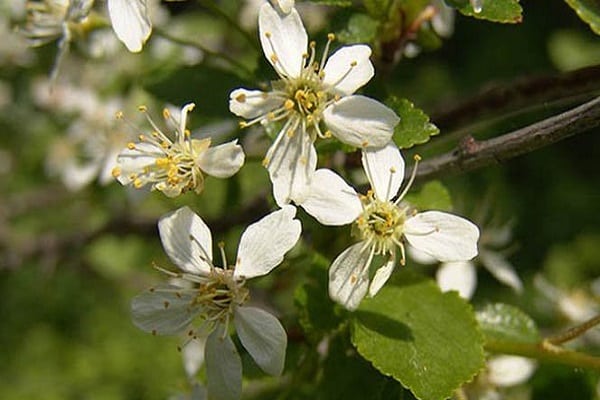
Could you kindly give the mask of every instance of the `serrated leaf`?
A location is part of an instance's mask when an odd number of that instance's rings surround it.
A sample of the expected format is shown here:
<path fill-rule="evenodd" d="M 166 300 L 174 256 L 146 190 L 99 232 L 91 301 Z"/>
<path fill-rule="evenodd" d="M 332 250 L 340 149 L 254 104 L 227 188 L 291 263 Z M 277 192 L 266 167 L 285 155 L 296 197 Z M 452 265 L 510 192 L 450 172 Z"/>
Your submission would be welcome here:
<path fill-rule="evenodd" d="M 452 0 L 447 2 L 447 3 L 456 7 L 464 15 L 471 16 L 480 19 L 487 20 L 492 22 L 507 23 L 518 23 L 522 22 L 522 8 L 519 3 L 519 0 L 482 0 L 482 12 L 476 13 L 471 5 L 468 1 L 463 1 Z"/>
<path fill-rule="evenodd" d="M 419 210 L 427 210 L 452 211 L 452 202 L 450 194 L 446 187 L 439 181 L 432 181 L 424 184 L 420 191 L 407 194 L 405 198 L 407 202 Z"/>
<path fill-rule="evenodd" d="M 488 305 L 476 313 L 476 317 L 480 325 L 482 331 L 487 339 L 507 341 L 513 341 L 529 343 L 537 343 L 540 339 L 538 330 L 534 321 L 525 313 L 516 307 L 500 303 Z"/>
<path fill-rule="evenodd" d="M 364 14 L 353 14 L 348 21 L 347 25 L 343 30 L 338 32 L 337 36 L 340 41 L 344 43 L 368 43 L 374 40 L 376 36 L 379 23 L 368 15 Z"/>
<path fill-rule="evenodd" d="M 483 336 L 479 330 L 471 306 L 462 299 L 454 292 L 442 293 L 434 282 L 407 269 L 397 272 L 393 283 L 385 286 L 374 298 L 364 300 L 355 315 L 352 326 L 352 340 L 359 353 L 385 375 L 390 375 L 407 387 L 419 400 L 442 400 L 450 397 L 453 391 L 472 378 L 484 366 Z"/>
<path fill-rule="evenodd" d="M 439 129 L 433 123 L 429 122 L 429 117 L 420 109 L 415 107 L 409 100 L 392 97 L 387 102 L 388 106 L 394 110 L 400 117 L 400 121 L 395 128 L 393 139 L 397 146 L 403 149 L 412 147 L 417 144 L 421 144 L 429 141 L 430 137 L 439 134 Z"/>
<path fill-rule="evenodd" d="M 568 5 L 575 10 L 577 14 L 583 21 L 587 23 L 590 27 L 596 34 L 600 35 L 600 3 L 596 0 L 565 0 Z"/>

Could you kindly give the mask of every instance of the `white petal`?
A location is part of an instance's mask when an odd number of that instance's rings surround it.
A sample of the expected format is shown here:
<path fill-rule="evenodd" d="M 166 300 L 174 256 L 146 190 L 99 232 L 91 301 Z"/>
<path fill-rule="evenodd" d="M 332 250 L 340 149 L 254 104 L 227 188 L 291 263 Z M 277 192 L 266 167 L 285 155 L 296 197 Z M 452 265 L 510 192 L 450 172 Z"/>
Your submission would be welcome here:
<path fill-rule="evenodd" d="M 353 93 L 368 82 L 374 74 L 374 68 L 369 58 L 371 54 L 371 50 L 369 46 L 360 44 L 361 45 L 344 46 L 329 57 L 324 68 L 324 85 L 331 87 L 331 91 L 342 96 L 346 96 Z"/>
<path fill-rule="evenodd" d="M 479 236 L 479 229 L 471 222 L 463 218 L 447 213 L 435 211 L 430 211 L 417 214 L 406 221 L 404 234 L 409 243 L 416 248 L 434 257 L 443 262 L 450 261 L 464 261 L 469 260 L 477 255 L 477 243 Z"/>
<path fill-rule="evenodd" d="M 438 12 L 434 16 L 431 21 L 432 26 L 435 32 L 440 36 L 446 38 L 450 37 L 453 33 L 454 29 L 455 11 L 453 8 L 446 5 L 443 0 L 433 0 L 432 4 L 434 5 Z"/>
<path fill-rule="evenodd" d="M 325 109 L 323 113 L 324 121 L 331 132 L 341 141 L 347 144 L 357 147 L 366 147 L 368 146 L 379 147 L 387 145 L 391 138 L 395 127 L 400 119 L 393 111 L 381 103 L 377 101 L 364 96 L 357 95 L 353 95 L 344 98 L 334 103 Z"/>
<path fill-rule="evenodd" d="M 257 90 L 249 90 L 241 88 L 235 90 L 230 93 L 229 108 L 232 113 L 243 118 L 252 119 L 264 115 L 273 110 L 282 106 L 283 100 L 279 97 L 271 93 Z"/>
<path fill-rule="evenodd" d="M 358 196 L 354 189 L 350 186 L 338 175 L 334 172 L 328 169 L 320 169 L 315 172 L 312 180 L 307 197 L 299 205 L 308 213 L 324 225 L 336 226 L 349 224 L 356 220 L 362 211 L 362 206 Z"/>
<path fill-rule="evenodd" d="M 438 285 L 443 292 L 451 291 L 452 290 L 457 291 L 461 298 L 471 299 L 476 287 L 477 282 L 476 269 L 472 262 L 468 261 L 444 262 L 437 271 L 436 278 Z"/>
<path fill-rule="evenodd" d="M 279 143 L 274 147 L 272 146 L 267 153 L 269 160 L 267 168 L 273 185 L 273 192 L 275 200 L 280 207 L 292 201 L 301 203 L 306 196 L 313 176 L 316 169 L 317 159 L 316 151 L 309 136 L 299 129 L 291 138 L 287 135 L 285 129 L 278 135 L 283 135 Z"/>
<path fill-rule="evenodd" d="M 295 0 L 269 0 L 269 2 L 281 12 L 285 14 L 290 13 L 295 4 Z"/>
<path fill-rule="evenodd" d="M 100 166 L 97 162 L 93 162 L 84 164 L 77 164 L 73 162 L 69 162 L 64 167 L 62 173 L 62 180 L 67 189 L 74 191 L 79 190 L 93 181 L 98 174 Z"/>
<path fill-rule="evenodd" d="M 369 266 L 365 264 L 369 261 L 369 254 L 368 250 L 360 252 L 365 242 L 359 242 L 349 247 L 340 254 L 333 262 L 329 270 L 329 295 L 335 301 L 341 304 L 349 310 L 356 310 L 367 292 L 369 284 Z"/>
<path fill-rule="evenodd" d="M 479 255 L 482 264 L 498 281 L 510 287 L 518 293 L 522 292 L 523 288 L 522 282 L 511 264 L 500 254 L 496 252 L 482 250 Z"/>
<path fill-rule="evenodd" d="M 439 261 L 435 258 L 424 252 L 417 249 L 412 246 L 406 246 L 406 251 L 409 257 L 416 262 L 423 265 L 428 265 L 437 264 Z"/>
<path fill-rule="evenodd" d="M 300 16 L 295 9 L 291 9 L 290 13 L 286 14 L 279 14 L 268 2 L 261 6 L 259 13 L 259 31 L 260 39 L 263 51 L 267 59 L 273 66 L 278 73 L 283 76 L 294 78 L 299 76 L 305 60 L 303 56 L 307 52 L 308 38 Z"/>
<path fill-rule="evenodd" d="M 143 330 L 155 334 L 165 335 L 178 334 L 185 330 L 195 317 L 201 310 L 199 306 L 193 306 L 194 295 L 177 286 L 169 285 L 164 285 L 145 292 L 135 297 L 132 301 L 131 306 L 132 318 L 134 325 Z"/>
<path fill-rule="evenodd" d="M 287 343 L 287 335 L 279 320 L 267 312 L 257 308 L 251 307 L 238 307 L 235 311 L 234 323 L 239 339 L 244 347 L 263 371 L 271 375 L 280 376 L 283 370 L 285 358 L 285 354 Z"/>
<path fill-rule="evenodd" d="M 376 148 L 370 147 L 362 150 L 362 161 L 363 167 L 374 191 L 377 199 L 387 201 L 391 199 L 397 195 L 404 177 L 405 163 L 397 146 L 392 141 L 384 147 Z"/>
<path fill-rule="evenodd" d="M 396 257 L 391 257 L 382 267 L 378 268 L 375 274 L 369 287 L 369 296 L 372 297 L 376 295 L 381 288 L 387 281 L 391 275 L 395 267 L 396 261 Z"/>
<path fill-rule="evenodd" d="M 143 45 L 151 33 L 152 27 L 147 13 L 146 0 L 108 0 L 108 10 L 113 28 L 117 36 L 126 46 L 132 52 L 137 52 L 141 51 Z"/>
<path fill-rule="evenodd" d="M 158 226 L 161 239 L 165 251 L 171 260 L 183 271 L 194 274 L 207 275 L 210 271 L 210 263 L 212 260 L 212 238 L 210 230 L 206 225 L 202 219 L 186 206 L 164 216 L 159 221 Z"/>
<path fill-rule="evenodd" d="M 237 140 L 235 140 L 221 145 L 210 147 L 204 151 L 196 162 L 199 167 L 208 174 L 220 178 L 227 178 L 237 173 L 244 163 L 245 157 L 242 147 L 237 144 Z"/>
<path fill-rule="evenodd" d="M 488 369 L 488 376 L 490 383 L 498 386 L 505 387 L 514 386 L 526 382 L 532 375 L 536 368 L 536 363 L 530 359 L 517 356 L 501 355 L 490 358 L 487 363 Z"/>
<path fill-rule="evenodd" d="M 286 205 L 280 210 L 273 212 L 247 228 L 242 235 L 239 245 L 234 276 L 248 278 L 265 275 L 282 262 L 284 256 L 298 241 L 301 231 L 301 222 L 295 219 L 296 209 L 293 205 Z"/>
<path fill-rule="evenodd" d="M 242 366 L 241 359 L 230 337 L 227 333 L 224 334 L 222 324 L 208 336 L 205 348 L 206 370 L 207 385 L 209 398 L 217 400 L 238 400 L 241 398 L 242 386 Z"/>
<path fill-rule="evenodd" d="M 182 349 L 182 356 L 184 368 L 185 372 L 188 377 L 193 378 L 204 363 L 205 343 L 205 338 L 199 337 L 189 341 Z"/>
<path fill-rule="evenodd" d="M 133 174 L 140 174 L 144 169 L 146 167 L 154 164 L 157 158 L 164 157 L 164 151 L 149 143 L 135 143 L 135 148 L 131 149 L 127 148 L 120 152 L 117 158 L 117 162 L 120 173 L 116 179 L 122 184 L 125 185 L 131 182 L 130 176 Z"/>

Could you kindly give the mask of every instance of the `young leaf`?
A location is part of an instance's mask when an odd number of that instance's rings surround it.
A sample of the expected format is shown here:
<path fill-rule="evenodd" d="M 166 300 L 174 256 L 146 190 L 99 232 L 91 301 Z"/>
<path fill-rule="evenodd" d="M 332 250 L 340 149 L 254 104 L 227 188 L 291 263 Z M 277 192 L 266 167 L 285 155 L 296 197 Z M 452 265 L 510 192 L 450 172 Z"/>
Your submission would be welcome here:
<path fill-rule="evenodd" d="M 369 15 L 358 13 L 352 15 L 348 21 L 347 26 L 337 34 L 339 40 L 343 43 L 369 43 L 376 38 L 379 22 L 370 17 Z"/>
<path fill-rule="evenodd" d="M 526 314 L 518 308 L 505 304 L 499 303 L 488 305 L 476 313 L 476 317 L 482 331 L 487 339 L 533 343 L 537 343 L 540 339 L 538 330 L 534 321 Z"/>
<path fill-rule="evenodd" d="M 494 22 L 505 23 L 518 23 L 522 22 L 522 8 L 519 3 L 519 0 L 483 0 L 482 8 L 480 12 L 476 13 L 470 3 L 456 0 L 452 0 L 447 2 L 457 7 L 460 12 L 465 15 Z"/>
<path fill-rule="evenodd" d="M 433 123 L 429 122 L 429 118 L 422 110 L 417 108 L 409 101 L 405 99 L 400 99 L 393 97 L 386 102 L 400 117 L 400 121 L 396 127 L 393 137 L 395 143 L 401 148 L 409 148 L 417 144 L 421 144 L 427 142 L 431 136 L 439 134 L 439 129 Z"/>
<path fill-rule="evenodd" d="M 596 0 L 565 0 L 568 5 L 575 10 L 579 17 L 584 21 L 589 24 L 591 29 L 597 34 L 600 35 L 600 3 Z"/>
<path fill-rule="evenodd" d="M 390 375 L 407 387 L 420 400 L 441 400 L 450 397 L 454 390 L 471 379 L 484 366 L 483 339 L 470 306 L 454 292 L 444 293 L 431 281 L 407 269 L 397 272 L 393 284 L 386 285 L 374 298 L 364 300 L 353 321 L 352 341 L 361 355 L 372 363 L 374 367 L 386 375 Z"/>
<path fill-rule="evenodd" d="M 448 211 L 452 210 L 452 202 L 450 194 L 444 185 L 438 181 L 432 181 L 424 184 L 419 192 L 407 194 L 405 198 L 407 202 L 421 211 L 431 209 L 443 211 Z"/>

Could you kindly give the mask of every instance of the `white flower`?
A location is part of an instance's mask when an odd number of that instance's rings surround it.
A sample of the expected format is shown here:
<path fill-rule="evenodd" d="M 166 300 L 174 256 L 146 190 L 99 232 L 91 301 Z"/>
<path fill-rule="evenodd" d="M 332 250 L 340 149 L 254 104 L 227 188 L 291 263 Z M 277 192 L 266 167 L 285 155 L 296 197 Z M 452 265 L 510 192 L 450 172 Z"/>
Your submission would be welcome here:
<path fill-rule="evenodd" d="M 343 142 L 356 147 L 382 146 L 388 143 L 399 120 L 394 112 L 374 99 L 352 94 L 370 80 L 375 72 L 370 61 L 371 49 L 363 44 L 342 47 L 327 59 L 330 43 L 335 37 L 330 33 L 321 62 L 315 61 L 315 42 L 308 44 L 308 36 L 298 13 L 293 7 L 288 14 L 279 13 L 268 3 L 264 3 L 259 12 L 259 25 L 260 39 L 265 56 L 281 79 L 272 83 L 272 91 L 266 92 L 257 90 L 237 89 L 230 94 L 230 111 L 250 121 L 241 124 L 247 126 L 257 123 L 267 124 L 282 121 L 282 126 L 264 160 L 274 187 L 274 197 L 279 205 L 302 199 L 316 168 L 317 158 L 314 143 L 317 137 L 326 138 L 332 135 Z M 328 130 L 321 128 L 322 121 Z"/>
<path fill-rule="evenodd" d="M 146 0 L 108 0 L 108 10 L 112 25 L 116 35 L 125 45 L 130 52 L 139 52 L 151 33 L 152 27 L 148 14 Z"/>
<path fill-rule="evenodd" d="M 478 228 L 468 220 L 448 213 L 433 211 L 418 213 L 401 203 L 415 176 L 414 171 L 409 182 L 402 192 L 398 194 L 404 174 L 404 162 L 398 149 L 393 143 L 379 149 L 363 149 L 362 163 L 372 188 L 366 196 L 360 196 L 336 174 L 327 169 L 317 170 L 305 201 L 299 204 L 311 215 L 324 225 L 342 225 L 354 222 L 355 234 L 361 240 L 342 252 L 333 262 L 329 272 L 329 291 L 331 298 L 353 311 L 368 292 L 373 297 L 388 279 L 398 260 L 397 248 L 400 248 L 400 263 L 405 264 L 404 241 L 440 261 L 468 261 L 477 255 Z M 369 268 L 375 255 L 387 256 L 387 260 L 378 269 L 370 283 Z"/>
<path fill-rule="evenodd" d="M 207 138 L 200 140 L 192 139 L 190 131 L 186 129 L 187 115 L 194 107 L 194 103 L 189 103 L 182 108 L 179 121 L 172 117 L 167 109 L 163 109 L 163 115 L 167 122 L 175 126 L 175 137 L 172 141 L 151 119 L 147 117 L 153 128 L 151 135 L 139 135 L 139 143 L 129 143 L 126 149 L 121 152 L 117 158 L 118 166 L 113 169 L 113 176 L 123 184 L 131 184 L 136 188 L 140 188 L 148 184 L 152 184 L 152 189 L 159 190 L 169 197 L 175 197 L 187 191 L 192 190 L 199 194 L 204 189 L 204 179 L 203 172 L 219 178 L 226 178 L 235 174 L 242 166 L 245 158 L 242 148 L 238 145 L 236 140 L 210 148 L 211 140 Z M 140 110 L 146 114 L 146 108 L 142 106 Z M 122 118 L 122 113 L 117 115 Z"/>
<path fill-rule="evenodd" d="M 232 322 L 241 343 L 262 370 L 271 375 L 280 375 L 283 371 L 287 339 L 285 330 L 274 316 L 258 308 L 246 306 L 249 290 L 244 286 L 247 279 L 265 275 L 282 262 L 284 256 L 299 240 L 301 229 L 300 221 L 294 219 L 296 208 L 289 205 L 270 214 L 248 227 L 241 236 L 235 266 L 228 266 L 222 246 L 223 269 L 214 265 L 212 259 L 212 235 L 205 223 L 186 206 L 161 218 L 159 225 L 160 237 L 166 253 L 182 272 L 178 274 L 169 273 L 193 284 L 192 289 L 171 284 L 157 287 L 136 297 L 132 302 L 133 323 L 140 328 L 154 334 L 175 334 L 186 331 L 196 317 L 203 319 L 199 327 L 188 330 L 189 337 L 206 336 L 204 356 L 208 391 L 211 397 L 220 400 L 239 399 L 241 395 L 242 375 L 241 359 L 229 335 L 229 328 Z"/>
<path fill-rule="evenodd" d="M 490 358 L 487 362 L 487 373 L 489 381 L 491 384 L 501 387 L 508 387 L 518 385 L 526 382 L 533 374 L 537 366 L 535 362 L 527 358 L 518 356 L 506 355 L 499 355 Z"/>

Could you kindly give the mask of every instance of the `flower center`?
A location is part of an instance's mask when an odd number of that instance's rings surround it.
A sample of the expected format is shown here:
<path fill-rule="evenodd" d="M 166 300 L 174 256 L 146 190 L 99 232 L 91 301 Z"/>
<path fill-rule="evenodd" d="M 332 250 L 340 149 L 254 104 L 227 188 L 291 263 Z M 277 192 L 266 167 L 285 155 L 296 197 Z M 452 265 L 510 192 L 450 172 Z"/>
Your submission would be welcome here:
<path fill-rule="evenodd" d="M 389 254 L 395 246 L 401 246 L 401 240 L 403 232 L 404 223 L 406 219 L 406 209 L 401 208 L 397 205 L 390 201 L 382 201 L 375 198 L 371 191 L 363 199 L 363 212 L 356 221 L 356 226 L 360 237 L 374 248 L 374 254 L 380 255 Z"/>
<path fill-rule="evenodd" d="M 228 320 L 233 312 L 233 308 L 242 304 L 247 300 L 249 293 L 248 289 L 243 286 L 243 282 L 237 282 L 233 276 L 233 269 L 225 269 L 214 267 L 209 275 L 205 277 L 197 289 L 197 292 L 192 305 L 198 305 L 203 308 L 204 318 L 208 321 L 215 321 L 213 322 Z"/>

